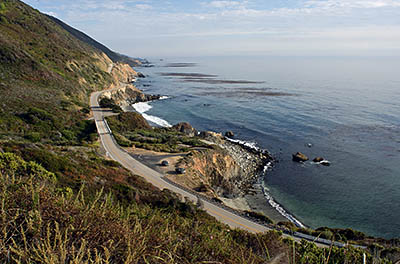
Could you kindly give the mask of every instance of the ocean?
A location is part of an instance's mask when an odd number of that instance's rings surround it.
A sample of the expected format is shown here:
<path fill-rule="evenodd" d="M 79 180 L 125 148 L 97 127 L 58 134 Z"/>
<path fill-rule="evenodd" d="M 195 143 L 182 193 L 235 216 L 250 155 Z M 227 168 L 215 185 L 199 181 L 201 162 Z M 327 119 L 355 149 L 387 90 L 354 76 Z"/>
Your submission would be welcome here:
<path fill-rule="evenodd" d="M 400 89 L 400 58 L 380 57 L 238 57 L 148 58 L 155 67 L 142 67 L 136 68 L 148 77 L 137 82 L 138 88 L 148 93 L 166 95 L 168 99 L 145 103 L 136 106 L 146 119 L 161 126 L 168 126 L 185 120 L 199 130 L 210 130 L 220 132 L 233 131 L 236 139 L 245 140 L 269 151 L 278 160 L 261 181 L 268 194 L 302 223 L 313 228 L 324 226 L 356 229 L 369 235 L 387 238 L 400 237 Z M 292 161 L 292 153 L 304 152 L 311 160 L 319 155 L 329 161 L 332 166 L 326 167 L 309 161 L 302 164 Z"/>

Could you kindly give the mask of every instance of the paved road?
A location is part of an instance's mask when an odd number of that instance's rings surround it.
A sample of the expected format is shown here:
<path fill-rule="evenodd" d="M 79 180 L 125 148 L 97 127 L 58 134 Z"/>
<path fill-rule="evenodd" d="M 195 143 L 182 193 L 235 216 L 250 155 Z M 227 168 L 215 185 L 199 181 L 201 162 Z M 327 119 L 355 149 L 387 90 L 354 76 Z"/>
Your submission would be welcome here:
<path fill-rule="evenodd" d="M 136 175 L 142 176 L 150 183 L 162 190 L 168 189 L 197 204 L 201 199 L 201 208 L 221 222 L 226 224 L 233 228 L 239 228 L 254 233 L 260 233 L 273 230 L 272 228 L 259 224 L 245 217 L 239 215 L 230 210 L 209 201 L 207 199 L 201 198 L 193 192 L 187 190 L 165 179 L 163 175 L 140 162 L 119 147 L 114 140 L 112 133 L 107 123 L 103 118 L 110 112 L 99 107 L 98 100 L 102 92 L 92 92 L 90 103 L 94 118 L 100 138 L 102 144 L 107 156 L 116 161 Z M 326 247 L 332 243 L 336 246 L 343 247 L 347 245 L 339 242 L 335 242 L 295 232 L 293 235 L 283 233 L 283 236 L 292 238 L 297 241 L 304 239 L 312 241 L 319 247 Z M 356 247 L 365 248 L 361 246 Z"/>
<path fill-rule="evenodd" d="M 195 203 L 198 201 L 198 197 L 176 186 L 171 184 L 163 179 L 163 175 L 141 163 L 135 159 L 126 152 L 120 149 L 113 140 L 111 132 L 108 126 L 104 120 L 104 115 L 103 110 L 99 107 L 98 100 L 101 92 L 96 92 L 91 95 L 91 101 L 90 101 L 93 114 L 102 144 L 107 153 L 110 158 L 118 162 L 133 173 L 142 176 L 149 182 L 160 189 L 168 189 L 185 197 Z M 265 226 L 258 224 L 227 210 L 205 200 L 201 200 L 202 208 L 221 222 L 225 223 L 234 228 L 240 228 L 254 233 L 259 232 L 263 232 L 271 230 L 271 229 Z"/>
<path fill-rule="evenodd" d="M 198 197 L 176 186 L 171 184 L 163 179 L 163 175 L 141 163 L 135 159 L 126 152 L 120 149 L 115 143 L 110 130 L 107 124 L 104 120 L 104 115 L 103 110 L 99 107 L 98 100 L 101 92 L 96 92 L 91 95 L 90 102 L 93 114 L 100 137 L 101 142 L 109 157 L 114 160 L 119 162 L 123 166 L 135 174 L 144 177 L 149 182 L 160 189 L 168 189 L 185 197 L 195 203 L 198 201 Z M 231 212 L 205 200 L 201 200 L 203 209 L 220 221 L 234 228 L 240 228 L 254 233 L 259 232 L 263 232 L 271 230 L 271 229 L 262 225 L 253 222 L 243 217 L 237 215 Z"/>

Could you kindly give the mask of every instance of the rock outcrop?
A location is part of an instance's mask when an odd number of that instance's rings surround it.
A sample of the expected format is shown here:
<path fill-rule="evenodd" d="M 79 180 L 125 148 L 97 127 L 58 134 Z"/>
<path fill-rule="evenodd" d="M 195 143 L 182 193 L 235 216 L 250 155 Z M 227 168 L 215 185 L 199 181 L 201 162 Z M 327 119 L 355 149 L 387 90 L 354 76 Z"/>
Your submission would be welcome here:
<path fill-rule="evenodd" d="M 317 157 L 313 159 L 313 162 L 320 162 L 324 160 L 325 159 L 321 157 Z"/>
<path fill-rule="evenodd" d="M 113 67 L 111 71 L 113 82 L 109 89 L 105 91 L 102 95 L 102 97 L 113 99 L 115 103 L 122 107 L 125 107 L 134 103 L 150 101 L 159 99 L 161 95 L 151 95 L 145 94 L 140 90 L 135 87 L 132 83 L 132 79 L 138 76 L 138 73 L 131 68 L 128 64 L 117 63 Z"/>
<path fill-rule="evenodd" d="M 318 163 L 324 166 L 330 166 L 330 162 L 327 160 L 321 157 L 317 157 L 313 159 L 313 162 Z"/>
<path fill-rule="evenodd" d="M 206 140 L 215 144 L 212 149 L 196 150 L 182 160 L 179 165 L 187 169 L 186 177 L 184 185 L 190 188 L 195 189 L 202 185 L 202 192 L 206 192 L 211 196 L 216 196 L 228 198 L 234 198 L 247 193 L 252 187 L 253 183 L 257 180 L 265 165 L 271 158 L 269 155 L 246 149 L 239 145 L 222 139 L 222 135 L 216 133 L 208 132 Z"/>
<path fill-rule="evenodd" d="M 225 133 L 225 137 L 233 138 L 234 137 L 234 133 L 232 131 L 228 131 Z"/>
<path fill-rule="evenodd" d="M 208 139 L 216 140 L 217 139 L 222 139 L 222 134 L 220 133 L 215 132 L 211 131 L 201 131 L 199 135 L 201 138 Z"/>
<path fill-rule="evenodd" d="M 304 154 L 300 152 L 296 152 L 298 153 L 292 154 L 292 160 L 296 162 L 304 162 L 309 160 L 309 158 Z"/>
<path fill-rule="evenodd" d="M 189 123 L 185 122 L 181 122 L 173 126 L 173 130 L 174 129 L 178 131 L 187 135 L 188 136 L 192 137 L 196 135 L 197 135 L 197 133 L 196 129 L 193 128 Z"/>
<path fill-rule="evenodd" d="M 145 78 L 146 77 L 143 73 L 139 72 L 137 72 L 137 77 L 140 78 Z"/>

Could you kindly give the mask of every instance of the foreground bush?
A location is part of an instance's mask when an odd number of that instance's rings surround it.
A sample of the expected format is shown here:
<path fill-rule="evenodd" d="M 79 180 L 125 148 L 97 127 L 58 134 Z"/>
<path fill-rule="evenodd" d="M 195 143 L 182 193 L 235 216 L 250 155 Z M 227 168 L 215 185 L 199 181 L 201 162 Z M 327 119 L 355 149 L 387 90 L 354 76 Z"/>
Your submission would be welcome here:
<path fill-rule="evenodd" d="M 193 207 L 174 200 L 157 207 L 150 204 L 143 204 L 139 200 L 123 207 L 112 193 L 99 192 L 92 198 L 86 197 L 84 187 L 76 194 L 71 193 L 71 189 L 56 189 L 55 176 L 33 162 L 27 163 L 13 154 L 0 154 L 0 205 L 0 262 L 31 263 L 182 263 L 199 263 L 203 261 L 215 261 L 223 263 L 262 263 L 269 255 L 268 244 L 272 245 L 273 250 L 285 248 L 278 235 L 266 235 L 254 236 L 241 231 L 232 231 Z"/>

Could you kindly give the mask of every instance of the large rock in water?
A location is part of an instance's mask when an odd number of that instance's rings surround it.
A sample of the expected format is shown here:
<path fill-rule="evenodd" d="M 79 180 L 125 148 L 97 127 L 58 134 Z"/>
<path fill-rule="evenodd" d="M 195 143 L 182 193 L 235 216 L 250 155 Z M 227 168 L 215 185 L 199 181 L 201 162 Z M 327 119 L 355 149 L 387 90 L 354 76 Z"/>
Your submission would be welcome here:
<path fill-rule="evenodd" d="M 138 74 L 136 74 L 138 78 L 145 78 L 145 75 L 143 73 L 139 72 L 136 73 Z"/>
<path fill-rule="evenodd" d="M 310 159 L 304 154 L 300 152 L 295 153 L 297 154 L 292 154 L 292 160 L 296 162 L 304 162 Z"/>
<path fill-rule="evenodd" d="M 232 138 L 234 137 L 234 133 L 232 131 L 228 131 L 225 133 L 225 137 Z"/>
<path fill-rule="evenodd" d="M 324 158 L 321 157 L 317 157 L 313 159 L 313 162 L 315 162 L 325 166 L 330 166 L 330 162 L 329 161 L 324 159 Z"/>
<path fill-rule="evenodd" d="M 198 134 L 197 133 L 196 129 L 193 128 L 189 123 L 185 122 L 181 122 L 173 126 L 173 130 L 174 129 L 191 137 L 192 137 Z"/>
<path fill-rule="evenodd" d="M 313 162 L 320 162 L 324 160 L 325 159 L 321 157 L 317 157 L 313 159 Z"/>

